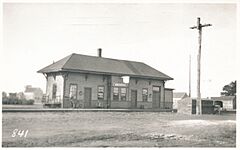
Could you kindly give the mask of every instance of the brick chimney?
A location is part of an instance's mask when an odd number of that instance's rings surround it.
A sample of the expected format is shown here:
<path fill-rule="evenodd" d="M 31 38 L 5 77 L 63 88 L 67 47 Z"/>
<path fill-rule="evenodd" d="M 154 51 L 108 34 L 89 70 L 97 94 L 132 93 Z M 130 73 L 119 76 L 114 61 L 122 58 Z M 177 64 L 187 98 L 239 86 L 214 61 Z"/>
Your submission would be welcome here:
<path fill-rule="evenodd" d="M 98 50 L 98 57 L 102 57 L 102 49 L 100 47 Z"/>

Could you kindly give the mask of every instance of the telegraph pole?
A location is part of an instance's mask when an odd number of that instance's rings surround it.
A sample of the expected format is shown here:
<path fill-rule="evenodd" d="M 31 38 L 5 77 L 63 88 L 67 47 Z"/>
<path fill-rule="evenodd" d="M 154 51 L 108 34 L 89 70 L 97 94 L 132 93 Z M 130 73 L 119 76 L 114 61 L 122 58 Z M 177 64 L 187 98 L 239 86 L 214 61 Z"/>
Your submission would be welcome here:
<path fill-rule="evenodd" d="M 189 96 L 191 99 L 191 55 L 189 55 Z"/>
<path fill-rule="evenodd" d="M 206 24 L 202 25 L 200 22 L 200 18 L 197 18 L 197 26 L 190 27 L 190 29 L 197 29 L 199 34 L 198 40 L 199 46 L 198 52 L 198 56 L 197 63 L 198 61 L 197 72 L 197 94 L 196 113 L 197 114 L 201 115 L 202 113 L 201 99 L 200 84 L 200 79 L 201 63 L 201 49 L 202 33 L 202 29 L 203 27 L 212 26 L 211 24 Z"/>

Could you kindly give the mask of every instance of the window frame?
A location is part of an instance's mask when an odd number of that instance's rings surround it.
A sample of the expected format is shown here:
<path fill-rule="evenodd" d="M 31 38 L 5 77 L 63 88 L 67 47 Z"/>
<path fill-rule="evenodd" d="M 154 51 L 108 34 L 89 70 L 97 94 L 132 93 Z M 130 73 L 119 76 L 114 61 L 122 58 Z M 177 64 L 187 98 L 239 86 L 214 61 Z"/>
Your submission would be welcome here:
<path fill-rule="evenodd" d="M 71 86 L 76 86 L 76 94 L 75 92 L 76 96 L 76 99 L 74 99 L 72 100 L 77 100 L 78 96 L 78 85 L 76 84 L 72 84 L 72 82 L 69 86 L 69 99 L 72 99 L 71 96 Z"/>
<path fill-rule="evenodd" d="M 117 87 L 113 87 L 113 97 L 113 101 L 119 101 L 120 100 L 119 96 L 120 96 L 119 92 L 120 94 L 119 89 L 121 88 Z M 117 88 L 118 90 L 117 89 L 118 93 L 117 92 L 118 96 L 117 95 L 118 99 L 115 99 L 115 94 L 114 96 L 115 92 L 114 94 L 115 90 L 114 89 Z"/>
<path fill-rule="evenodd" d="M 105 95 L 104 97 L 105 91 L 105 86 L 103 85 L 99 85 L 97 88 L 97 100 L 104 100 L 104 99 Z M 101 99 L 99 99 L 99 93 L 103 93 L 103 98 Z M 103 92 L 99 92 L 99 88 L 102 87 L 103 87 Z"/>
<path fill-rule="evenodd" d="M 127 101 L 127 88 L 125 87 L 121 87 L 119 88 L 120 90 L 120 100 L 123 101 Z M 125 100 L 122 99 L 123 96 L 121 95 L 124 94 L 125 94 L 124 98 L 125 96 Z M 125 89 L 125 93 L 122 93 L 122 89 Z"/>
<path fill-rule="evenodd" d="M 142 88 L 142 100 L 144 102 L 148 102 L 148 88 Z M 146 90 L 146 94 L 143 93 L 144 91 L 145 90 Z M 146 96 L 146 100 L 144 100 L 144 96 Z"/>

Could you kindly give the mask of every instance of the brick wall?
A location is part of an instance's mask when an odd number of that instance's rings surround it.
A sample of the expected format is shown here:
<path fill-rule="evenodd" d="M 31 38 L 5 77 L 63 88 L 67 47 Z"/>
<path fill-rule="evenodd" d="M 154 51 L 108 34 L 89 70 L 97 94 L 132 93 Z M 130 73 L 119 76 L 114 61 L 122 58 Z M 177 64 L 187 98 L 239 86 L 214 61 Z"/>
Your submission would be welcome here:
<path fill-rule="evenodd" d="M 74 103 L 75 107 L 84 107 L 84 88 L 87 87 L 92 89 L 92 93 L 91 97 L 92 101 L 91 103 L 92 107 L 102 107 L 107 108 L 107 95 L 108 87 L 107 83 L 108 77 L 104 75 L 85 74 L 81 73 L 69 73 L 64 83 L 64 77 L 60 73 L 54 77 L 54 75 L 48 75 L 47 80 L 47 84 L 46 93 L 51 99 L 52 95 L 53 84 L 57 84 L 57 94 L 62 100 L 65 95 L 63 104 L 65 108 L 73 107 L 73 105 L 69 99 L 70 87 L 71 84 L 77 84 L 77 99 Z M 131 93 L 130 95 L 131 90 L 137 90 L 137 107 L 152 108 L 152 90 L 153 86 L 159 86 L 161 94 L 160 99 L 161 103 L 164 102 L 164 94 L 167 101 L 171 101 L 172 95 L 171 97 L 171 92 L 165 94 L 163 81 L 157 80 L 152 80 L 135 78 L 131 77 L 128 85 L 127 90 L 126 101 L 113 101 L 113 86 L 117 83 L 122 83 L 122 78 L 119 76 L 111 76 L 110 80 L 111 80 L 111 98 L 110 104 L 111 102 L 111 108 L 131 108 Z M 104 86 L 104 100 L 98 102 L 97 92 L 98 94 L 98 86 Z M 143 88 L 148 89 L 148 102 L 143 102 L 142 97 L 142 92 Z M 163 108 L 162 106 L 161 104 L 161 108 Z M 64 95 L 63 93 L 64 90 Z"/>
<path fill-rule="evenodd" d="M 91 96 L 92 102 L 91 101 L 92 106 L 96 107 L 98 106 L 97 102 L 98 98 L 97 95 L 98 91 L 98 86 L 104 86 L 104 100 L 106 101 L 107 99 L 107 77 L 103 75 L 84 74 L 78 73 L 69 73 L 69 74 L 66 81 L 65 82 L 65 96 L 68 97 L 70 92 L 70 85 L 72 84 L 76 84 L 77 86 L 77 104 L 78 104 L 83 107 L 84 99 L 84 88 L 86 87 L 91 88 L 92 92 Z M 63 106 L 67 107 L 71 107 L 70 102 L 71 101 L 66 100 L 66 104 Z M 105 107 L 106 103 L 107 102 L 102 102 L 103 107 Z"/>
<path fill-rule="evenodd" d="M 164 90 L 163 81 L 157 80 L 151 80 L 135 78 L 131 77 L 129 83 L 129 92 L 131 92 L 131 90 L 137 90 L 137 105 L 138 109 L 141 105 L 144 105 L 144 108 L 148 108 L 153 106 L 151 104 L 152 102 L 152 94 L 153 94 L 152 90 L 153 86 L 158 86 L 162 87 L 160 89 L 161 93 L 160 100 L 162 103 L 164 100 Z M 142 92 L 143 88 L 147 88 L 148 90 L 148 102 L 151 102 L 150 104 L 148 103 L 141 103 L 143 102 L 142 97 Z M 131 94 L 129 94 L 129 100 L 131 100 Z"/>
<path fill-rule="evenodd" d="M 142 108 L 143 106 L 144 109 L 148 109 L 152 108 L 152 102 L 148 102 L 138 101 L 137 106 L 137 108 Z"/>
<path fill-rule="evenodd" d="M 131 102 L 129 101 L 112 101 L 111 104 L 111 108 L 131 108 Z"/>

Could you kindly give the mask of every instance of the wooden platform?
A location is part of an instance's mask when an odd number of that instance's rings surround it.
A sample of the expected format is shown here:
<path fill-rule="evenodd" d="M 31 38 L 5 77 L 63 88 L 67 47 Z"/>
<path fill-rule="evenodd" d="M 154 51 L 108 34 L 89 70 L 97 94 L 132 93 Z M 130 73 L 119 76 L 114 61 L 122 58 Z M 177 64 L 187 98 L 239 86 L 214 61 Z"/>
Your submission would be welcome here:
<path fill-rule="evenodd" d="M 169 109 L 64 109 L 60 108 L 56 109 L 51 109 L 45 108 L 47 109 L 2 109 L 3 114 L 5 112 L 173 112 L 173 110 Z"/>

